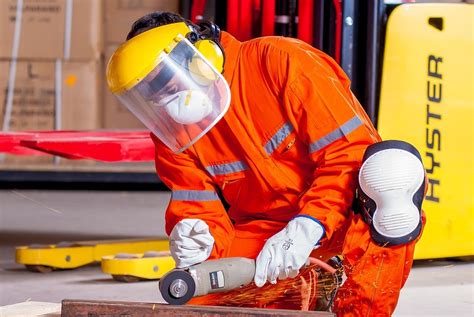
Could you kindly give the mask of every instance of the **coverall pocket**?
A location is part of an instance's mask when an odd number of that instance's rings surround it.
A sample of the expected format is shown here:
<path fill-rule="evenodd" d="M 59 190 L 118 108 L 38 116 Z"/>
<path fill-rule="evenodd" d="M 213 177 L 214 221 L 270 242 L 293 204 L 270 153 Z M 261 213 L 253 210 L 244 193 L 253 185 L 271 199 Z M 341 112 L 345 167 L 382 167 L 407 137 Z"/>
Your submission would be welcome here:
<path fill-rule="evenodd" d="M 304 145 L 298 138 L 295 132 L 293 131 L 286 137 L 278 147 L 272 154 L 273 157 L 280 160 L 290 160 L 299 159 L 298 155 L 302 154 L 301 150 L 303 150 Z"/>
<path fill-rule="evenodd" d="M 289 155 L 293 152 L 295 151 L 296 137 L 292 136 L 290 136 L 287 141 L 283 148 L 281 149 L 280 154 L 281 155 Z"/>
<path fill-rule="evenodd" d="M 242 191 L 243 183 L 245 183 L 245 175 L 242 171 L 242 173 L 236 173 L 231 175 L 227 175 L 220 177 L 216 180 L 222 192 L 223 196 L 226 201 L 230 206 L 234 206 L 237 204 Z"/>
<path fill-rule="evenodd" d="M 265 212 L 269 207 L 271 196 L 271 191 L 260 181 L 251 176 L 244 173 L 239 173 L 237 174 L 229 175 L 221 179 L 218 183 L 221 189 L 224 198 L 231 208 L 230 214 L 235 218 L 248 217 L 253 217 L 257 213 Z"/>
<path fill-rule="evenodd" d="M 281 177 L 277 178 L 280 182 L 280 186 L 295 194 L 301 193 L 302 190 L 310 185 L 312 181 L 311 175 L 306 175 L 308 170 L 309 171 L 313 169 L 313 162 L 307 159 L 308 146 L 298 138 L 297 134 L 294 131 L 287 136 L 279 147 L 275 151 L 271 157 L 275 161 L 277 169 L 280 173 Z"/>

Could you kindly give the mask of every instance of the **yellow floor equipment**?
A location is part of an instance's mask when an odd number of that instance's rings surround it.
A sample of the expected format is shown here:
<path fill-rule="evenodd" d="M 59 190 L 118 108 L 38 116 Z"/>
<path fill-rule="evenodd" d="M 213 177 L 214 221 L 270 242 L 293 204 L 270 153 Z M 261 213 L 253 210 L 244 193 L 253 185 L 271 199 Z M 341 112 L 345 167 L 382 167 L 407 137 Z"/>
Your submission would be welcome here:
<path fill-rule="evenodd" d="M 405 4 L 396 7 L 389 17 L 386 34 L 378 125 L 378 129 L 383 139 L 396 139 L 408 141 L 416 146 L 421 153 L 428 179 L 428 190 L 423 206 L 427 217 L 427 221 L 423 235 L 416 248 L 415 259 L 422 259 L 467 256 L 474 255 L 474 118 L 474 54 L 474 4 L 460 3 Z"/>
<path fill-rule="evenodd" d="M 168 250 L 159 252 L 154 251 L 150 251 L 143 254 L 135 254 L 121 253 L 114 256 L 106 256 L 102 258 L 101 267 L 103 272 L 111 275 L 116 280 L 124 282 L 134 282 L 142 280 L 151 280 L 158 279 L 171 270 L 175 268 L 175 263 Z"/>
<path fill-rule="evenodd" d="M 21 246 L 16 248 L 16 262 L 25 265 L 27 269 L 38 272 L 50 272 L 56 269 L 71 269 L 80 267 L 95 262 L 99 262 L 104 256 L 115 255 L 121 253 L 143 253 L 151 250 L 158 251 L 165 251 L 169 250 L 169 242 L 166 240 L 140 239 L 131 239 L 127 240 L 110 240 L 92 241 L 62 242 L 57 244 Z"/>

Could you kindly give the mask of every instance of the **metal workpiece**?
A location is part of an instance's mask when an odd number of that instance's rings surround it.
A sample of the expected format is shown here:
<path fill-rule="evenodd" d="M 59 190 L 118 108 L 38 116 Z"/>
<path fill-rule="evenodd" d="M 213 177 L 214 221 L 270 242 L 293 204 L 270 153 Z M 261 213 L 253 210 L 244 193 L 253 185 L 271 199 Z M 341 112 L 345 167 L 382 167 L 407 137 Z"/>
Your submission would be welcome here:
<path fill-rule="evenodd" d="M 265 309 L 237 307 L 199 306 L 194 306 L 190 305 L 182 306 L 165 305 L 156 303 L 124 302 L 80 300 L 67 299 L 62 301 L 61 316 L 67 317 L 92 316 L 158 316 L 163 317 L 186 316 L 190 317 L 199 316 L 215 316 L 238 317 L 264 317 L 268 316 L 277 317 L 287 317 L 300 316 L 304 313 L 304 316 L 336 316 L 332 313 L 328 312 L 306 312 L 276 309 Z"/>

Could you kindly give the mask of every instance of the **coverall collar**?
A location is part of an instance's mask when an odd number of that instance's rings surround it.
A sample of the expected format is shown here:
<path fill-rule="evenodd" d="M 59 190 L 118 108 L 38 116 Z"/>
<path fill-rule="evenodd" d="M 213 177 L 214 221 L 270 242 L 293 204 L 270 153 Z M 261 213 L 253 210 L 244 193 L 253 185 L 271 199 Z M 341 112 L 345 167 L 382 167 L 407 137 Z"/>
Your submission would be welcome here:
<path fill-rule="evenodd" d="M 230 87 L 232 81 L 235 67 L 240 51 L 242 43 L 234 37 L 228 33 L 224 31 L 222 31 L 220 40 L 223 47 L 224 48 L 225 60 L 223 76 L 227 81 Z"/>

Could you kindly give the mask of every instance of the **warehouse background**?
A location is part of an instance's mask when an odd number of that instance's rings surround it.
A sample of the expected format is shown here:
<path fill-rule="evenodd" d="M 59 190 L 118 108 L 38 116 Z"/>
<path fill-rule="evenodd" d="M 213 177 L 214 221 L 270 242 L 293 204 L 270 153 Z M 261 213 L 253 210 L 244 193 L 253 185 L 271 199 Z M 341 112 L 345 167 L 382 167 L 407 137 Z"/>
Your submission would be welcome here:
<path fill-rule="evenodd" d="M 381 56 L 384 44 L 384 23 L 397 4 L 415 1 L 369 1 L 347 0 L 344 7 L 336 5 L 343 1 L 323 0 L 258 1 L 136 0 L 0 0 L 0 127 L 3 132 L 17 131 L 82 130 L 142 130 L 143 126 L 107 89 L 105 81 L 105 67 L 110 56 L 125 39 L 132 22 L 151 11 L 175 11 L 195 22 L 209 18 L 241 40 L 264 35 L 280 35 L 298 37 L 323 50 L 339 62 L 352 79 L 352 89 L 365 106 L 372 120 L 376 123 L 381 74 Z M 100 272 L 97 266 L 87 267 L 74 271 L 62 271 L 52 275 L 40 275 L 29 272 L 14 262 L 14 246 L 36 243 L 57 243 L 61 241 L 136 237 L 164 237 L 163 216 L 170 194 L 160 183 L 152 163 L 106 163 L 89 160 L 70 160 L 49 155 L 36 155 L 32 150 L 29 155 L 0 154 L 0 306 L 32 299 L 57 302 L 66 297 L 155 301 L 157 293 L 156 282 L 132 284 L 118 284 Z M 417 261 L 402 295 L 397 315 L 443 315 L 472 316 L 474 312 L 474 273 L 472 257 Z M 464 244 L 463 254 L 472 254 L 472 196 L 447 185 L 439 211 L 425 203 L 431 211 L 428 226 L 443 226 L 447 231 L 427 231 L 423 236 L 445 241 L 431 246 L 435 253 L 443 249 L 458 255 L 460 245 Z M 450 142 L 472 151 L 465 139 L 472 140 L 472 129 L 456 129 L 458 137 L 451 137 Z M 444 167 L 460 167 L 459 160 L 446 164 L 442 166 L 447 174 L 465 177 Z M 467 171 L 468 178 L 462 185 L 466 193 L 473 187 Z M 460 111 L 454 121 L 470 120 Z M 390 113 L 386 116 L 393 126 L 401 122 L 393 120 L 394 114 Z M 396 89 L 387 99 L 398 102 Z M 447 99 L 446 103 L 453 112 L 454 99 Z M 403 131 L 414 132 L 409 121 Z M 425 137 L 425 126 L 415 131 Z M 319 22 L 307 27 L 310 17 Z M 455 205 L 463 194 L 464 205 Z M 469 83 L 468 70 L 462 82 Z M 448 138 L 443 136 L 443 147 L 448 144 Z M 437 2 L 473 2 L 458 0 Z M 461 155 L 464 161 L 473 155 Z M 426 99 L 426 90 L 419 90 L 422 95 Z M 469 35 L 469 27 L 463 33 Z"/>
<path fill-rule="evenodd" d="M 348 1 L 343 8 L 340 1 L 326 0 L 317 1 L 297 0 L 286 1 L 246 0 L 240 1 L 138 0 L 0 0 L 0 126 L 3 132 L 16 131 L 60 130 L 143 129 L 143 125 L 108 91 L 105 80 L 106 63 L 114 51 L 124 40 L 133 22 L 140 17 L 153 11 L 167 11 L 176 12 L 193 21 L 212 20 L 242 41 L 264 35 L 279 35 L 297 37 L 326 52 L 339 62 L 352 79 L 352 89 L 367 108 L 372 120 L 376 120 L 375 105 L 376 89 L 367 90 L 368 83 L 376 83 L 379 75 L 376 66 L 381 55 L 375 50 L 380 37 L 380 31 L 369 35 L 368 28 L 372 26 L 377 29 L 383 18 L 380 14 L 383 1 Z M 82 179 L 79 174 L 66 174 L 70 172 L 153 173 L 153 165 L 145 163 L 110 164 L 88 161 L 67 160 L 56 157 L 35 155 L 22 156 L 0 155 L 0 180 L 45 180 L 76 181 Z M 352 20 L 341 21 L 343 13 L 361 21 L 375 19 L 373 23 L 357 23 L 355 29 Z M 144 181 L 157 182 L 157 178 L 143 177 Z M 102 174 L 95 174 L 98 182 L 105 180 Z M 373 48 L 366 55 L 365 46 Z"/>

